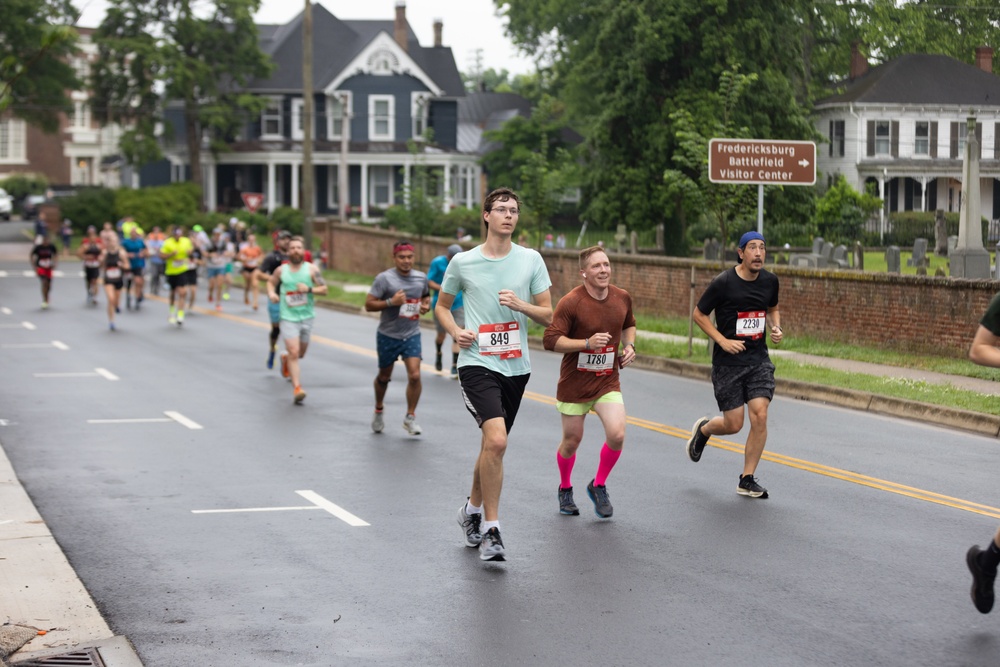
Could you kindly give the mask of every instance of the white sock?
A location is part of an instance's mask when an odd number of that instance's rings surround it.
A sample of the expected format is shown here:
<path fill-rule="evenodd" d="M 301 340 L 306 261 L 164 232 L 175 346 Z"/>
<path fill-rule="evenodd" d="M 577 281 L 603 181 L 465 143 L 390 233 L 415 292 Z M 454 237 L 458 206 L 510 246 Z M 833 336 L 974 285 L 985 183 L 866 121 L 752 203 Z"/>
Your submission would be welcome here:
<path fill-rule="evenodd" d="M 492 528 L 496 528 L 499 532 L 499 521 L 483 521 L 481 525 L 481 532 L 484 533 L 488 532 Z"/>
<path fill-rule="evenodd" d="M 482 507 L 477 507 L 472 505 L 471 501 L 467 501 L 467 504 L 465 510 L 466 514 L 470 515 L 473 514 L 482 514 Z"/>

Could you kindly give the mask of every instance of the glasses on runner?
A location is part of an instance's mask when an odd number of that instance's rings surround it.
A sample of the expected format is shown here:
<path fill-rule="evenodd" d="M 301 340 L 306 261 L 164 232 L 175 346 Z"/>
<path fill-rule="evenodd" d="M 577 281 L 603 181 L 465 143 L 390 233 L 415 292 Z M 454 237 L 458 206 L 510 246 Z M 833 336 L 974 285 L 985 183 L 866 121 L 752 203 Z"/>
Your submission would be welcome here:
<path fill-rule="evenodd" d="M 492 211 L 496 212 L 503 216 L 504 216 L 509 212 L 513 216 L 519 216 L 519 209 L 515 207 L 510 208 L 503 206 L 492 207 Z"/>

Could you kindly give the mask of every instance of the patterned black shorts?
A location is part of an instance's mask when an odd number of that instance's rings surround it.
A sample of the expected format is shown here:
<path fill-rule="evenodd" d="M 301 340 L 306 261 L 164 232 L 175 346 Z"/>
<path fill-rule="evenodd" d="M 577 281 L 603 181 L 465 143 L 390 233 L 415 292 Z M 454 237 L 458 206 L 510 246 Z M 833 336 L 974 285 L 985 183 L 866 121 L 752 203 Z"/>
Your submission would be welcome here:
<path fill-rule="evenodd" d="M 774 372 L 775 366 L 769 360 L 755 366 L 713 366 L 712 377 L 715 395 L 719 409 L 723 412 L 741 407 L 752 399 L 762 397 L 772 400 L 775 387 Z"/>

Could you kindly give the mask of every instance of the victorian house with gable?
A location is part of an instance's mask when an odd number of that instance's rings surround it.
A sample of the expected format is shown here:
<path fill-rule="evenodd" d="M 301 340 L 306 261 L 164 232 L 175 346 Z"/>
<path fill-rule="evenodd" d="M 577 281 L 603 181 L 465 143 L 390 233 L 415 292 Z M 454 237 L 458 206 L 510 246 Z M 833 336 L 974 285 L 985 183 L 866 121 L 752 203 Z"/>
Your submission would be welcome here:
<path fill-rule="evenodd" d="M 827 185 L 840 173 L 860 192 L 871 183 L 885 202 L 885 212 L 943 210 L 950 213 L 960 211 L 962 167 L 969 117 L 975 117 L 975 136 L 979 145 L 981 208 L 984 218 L 1000 219 L 1000 77 L 993 74 L 993 48 L 979 47 L 975 55 L 976 65 L 970 65 L 943 55 L 909 54 L 871 68 L 854 45 L 849 77 L 839 93 L 815 103 L 816 130 L 827 138 L 828 144 L 817 148 L 817 168 L 826 178 Z"/>
<path fill-rule="evenodd" d="M 346 163 L 350 217 L 364 221 L 379 219 L 386 208 L 400 203 L 415 166 L 427 167 L 435 176 L 433 180 L 446 209 L 455 206 L 478 207 L 482 171 L 475 154 L 458 150 L 458 101 L 466 95 L 451 49 L 441 44 L 442 22 L 435 22 L 433 46 L 421 46 L 406 19 L 404 3 L 398 1 L 394 20 L 340 20 L 319 4 L 313 5 L 313 106 L 315 211 L 320 214 L 340 214 L 339 171 Z M 276 66 L 270 79 L 253 81 L 246 91 L 263 97 L 267 103 L 259 118 L 250 119 L 228 150 L 217 155 L 203 151 L 205 205 L 210 210 L 241 207 L 241 193 L 262 192 L 267 212 L 281 206 L 301 207 L 304 101 L 302 84 L 303 14 L 284 25 L 258 25 L 262 50 L 269 54 Z M 187 170 L 187 154 L 182 142 L 170 144 L 165 151 L 170 169 L 152 167 L 144 171 L 143 185 L 183 180 Z M 415 154 L 406 144 L 411 139 L 419 143 Z"/>

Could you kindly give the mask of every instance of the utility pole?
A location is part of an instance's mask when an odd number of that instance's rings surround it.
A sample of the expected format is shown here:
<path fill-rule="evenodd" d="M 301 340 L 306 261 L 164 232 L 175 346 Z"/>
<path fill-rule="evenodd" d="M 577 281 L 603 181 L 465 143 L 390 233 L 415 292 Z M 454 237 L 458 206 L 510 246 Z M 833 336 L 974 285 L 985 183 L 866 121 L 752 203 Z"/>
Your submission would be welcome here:
<path fill-rule="evenodd" d="M 313 120 L 315 104 L 313 92 L 313 29 L 311 0 L 305 0 L 303 27 L 303 60 L 302 64 L 303 86 L 303 111 L 302 115 L 303 127 L 302 180 L 303 196 L 302 209 L 305 217 L 304 234 L 305 248 L 312 251 L 312 241 L 314 206 L 314 172 L 312 155 L 313 143 Z"/>
<path fill-rule="evenodd" d="M 348 224 L 348 209 L 350 204 L 348 164 L 348 156 L 351 112 L 348 105 L 349 97 L 346 93 L 341 93 L 340 98 L 342 118 L 341 131 L 340 161 L 338 171 L 339 210 L 341 223 Z"/>

